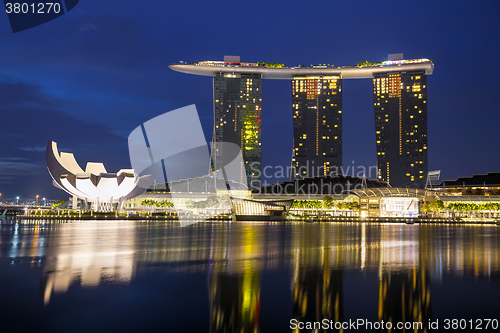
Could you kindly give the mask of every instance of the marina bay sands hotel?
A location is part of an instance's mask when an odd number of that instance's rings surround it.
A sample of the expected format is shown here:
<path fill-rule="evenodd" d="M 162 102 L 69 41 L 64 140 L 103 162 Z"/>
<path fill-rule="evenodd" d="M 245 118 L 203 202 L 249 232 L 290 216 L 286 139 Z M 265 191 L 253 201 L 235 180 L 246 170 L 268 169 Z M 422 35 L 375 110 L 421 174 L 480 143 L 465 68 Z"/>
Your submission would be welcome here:
<path fill-rule="evenodd" d="M 403 60 L 403 54 L 391 54 L 388 61 L 376 63 L 363 63 L 356 66 L 335 67 L 331 66 L 289 67 L 274 63 L 242 63 L 239 56 L 225 56 L 223 61 L 207 61 L 170 65 L 171 69 L 179 72 L 213 77 L 214 101 L 214 142 L 230 142 L 240 145 L 245 165 L 242 175 L 252 187 L 259 187 L 261 163 L 262 104 L 263 79 L 291 80 L 293 126 L 294 132 L 291 179 L 322 176 L 337 172 L 342 165 L 342 79 L 372 79 L 376 138 L 378 178 L 396 187 L 423 187 L 428 173 L 427 132 L 427 75 L 433 74 L 434 64 L 430 59 Z M 212 165 L 217 171 L 217 156 L 221 151 L 212 152 Z"/>

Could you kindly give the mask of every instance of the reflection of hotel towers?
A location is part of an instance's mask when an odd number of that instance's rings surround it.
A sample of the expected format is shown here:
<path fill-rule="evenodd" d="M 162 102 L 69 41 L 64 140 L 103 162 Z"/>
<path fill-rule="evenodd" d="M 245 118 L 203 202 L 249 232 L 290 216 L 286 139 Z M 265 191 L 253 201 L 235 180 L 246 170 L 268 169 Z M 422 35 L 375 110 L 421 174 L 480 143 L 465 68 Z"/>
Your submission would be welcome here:
<path fill-rule="evenodd" d="M 213 77 L 214 95 L 214 129 L 212 149 L 217 150 L 212 155 L 212 171 L 222 169 L 223 165 L 221 165 L 223 152 L 221 147 L 215 149 L 215 144 L 219 142 L 227 142 L 236 144 L 240 147 L 245 165 L 241 172 L 241 179 L 235 179 L 242 182 L 246 177 L 246 182 L 250 188 L 253 181 L 256 185 L 260 184 L 262 119 L 262 90 L 263 82 L 260 74 L 220 74 Z"/>
<path fill-rule="evenodd" d="M 343 321 L 343 270 L 336 267 L 342 266 L 343 259 L 340 252 L 335 250 L 329 245 L 334 244 L 343 244 L 343 239 L 338 233 L 334 235 L 326 230 L 312 229 L 305 226 L 301 233 L 293 233 L 298 237 L 293 242 L 292 248 L 296 251 L 293 255 L 294 276 L 292 281 L 293 303 L 293 318 L 303 322 L 320 322 L 325 318 L 338 322 Z M 322 244 L 312 249 L 307 244 Z M 342 329 L 334 331 L 342 332 Z M 322 332 L 323 330 L 315 331 L 313 332 Z"/>
<path fill-rule="evenodd" d="M 134 259 L 132 249 L 125 251 L 117 251 L 125 242 L 133 244 L 135 237 L 135 229 L 131 227 L 122 228 L 116 227 L 107 229 L 105 234 L 101 230 L 100 238 L 95 235 L 100 231 L 91 224 L 85 229 L 80 226 L 74 227 L 73 238 L 61 237 L 53 237 L 59 239 L 63 238 L 65 243 L 72 244 L 71 248 L 76 248 L 72 253 L 67 253 L 67 247 L 63 244 L 55 245 L 55 251 L 47 253 L 47 257 L 44 263 L 40 285 L 40 295 L 45 305 L 49 303 L 52 292 L 59 293 L 66 293 L 69 286 L 79 280 L 82 286 L 87 287 L 97 286 L 103 281 L 112 281 L 116 283 L 129 283 L 132 278 L 134 270 Z M 99 243 L 89 243 L 96 239 L 100 239 Z M 73 226 L 66 225 L 65 232 Z M 58 254 L 59 247 L 65 254 Z M 82 244 L 79 248 L 73 244 Z"/>
<path fill-rule="evenodd" d="M 388 330 L 388 332 L 428 332 L 428 322 L 431 317 L 431 305 L 430 292 L 431 288 L 429 271 L 426 266 L 428 243 L 427 238 L 424 233 L 419 233 L 419 249 L 413 249 L 412 253 L 403 257 L 403 264 L 408 265 L 413 265 L 412 269 L 406 269 L 402 272 L 392 265 L 384 265 L 384 261 L 389 258 L 391 262 L 395 262 L 388 250 L 382 253 L 380 262 L 379 291 L 378 321 L 390 322 L 394 325 L 398 322 L 422 322 L 422 328 L 418 329 Z"/>
<path fill-rule="evenodd" d="M 336 170 L 342 166 L 342 79 L 338 76 L 308 76 L 304 77 L 293 77 L 292 82 L 292 98 L 294 133 L 294 142 L 291 179 L 322 176 L 330 174 L 330 169 Z"/>
<path fill-rule="evenodd" d="M 209 294 L 211 309 L 211 327 L 210 332 L 259 332 L 260 292 L 260 262 L 254 259 L 262 256 L 262 244 L 259 244 L 263 237 L 259 230 L 251 226 L 243 227 L 243 233 L 233 235 L 229 238 L 216 232 L 214 251 L 212 255 L 209 282 Z"/>
<path fill-rule="evenodd" d="M 418 330 L 410 329 L 400 331 L 405 332 L 428 332 L 428 321 L 431 317 L 430 288 L 430 278 L 428 273 L 421 269 L 414 268 L 411 271 L 403 273 L 391 272 L 384 272 L 381 277 L 379 295 L 379 304 L 378 321 L 390 322 L 394 324 L 398 322 L 422 322 L 423 328 Z"/>

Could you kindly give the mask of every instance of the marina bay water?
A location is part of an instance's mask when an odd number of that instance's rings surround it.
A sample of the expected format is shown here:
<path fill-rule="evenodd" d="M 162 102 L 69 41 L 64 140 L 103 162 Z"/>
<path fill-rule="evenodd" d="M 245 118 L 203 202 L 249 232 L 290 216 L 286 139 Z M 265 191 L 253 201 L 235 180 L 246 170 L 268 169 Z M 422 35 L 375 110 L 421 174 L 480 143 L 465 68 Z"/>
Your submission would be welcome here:
<path fill-rule="evenodd" d="M 181 228 L 177 222 L 151 221 L 79 221 L 64 223 L 21 221 L 17 224 L 7 220 L 0 227 L 0 332 L 291 332 L 291 322 L 313 323 L 322 321 L 345 322 L 361 319 L 372 322 L 423 322 L 423 328 L 414 331 L 450 332 L 445 329 L 446 320 L 466 320 L 467 331 L 474 331 L 480 322 L 483 331 L 493 330 L 493 320 L 486 329 L 486 319 L 500 320 L 499 302 L 500 290 L 500 227 L 494 225 L 365 223 L 323 223 L 283 222 L 277 223 L 203 222 Z M 428 329 L 428 322 L 438 322 L 438 329 Z M 385 331 L 359 328 L 357 331 Z M 320 331 L 340 331 L 334 328 Z"/>

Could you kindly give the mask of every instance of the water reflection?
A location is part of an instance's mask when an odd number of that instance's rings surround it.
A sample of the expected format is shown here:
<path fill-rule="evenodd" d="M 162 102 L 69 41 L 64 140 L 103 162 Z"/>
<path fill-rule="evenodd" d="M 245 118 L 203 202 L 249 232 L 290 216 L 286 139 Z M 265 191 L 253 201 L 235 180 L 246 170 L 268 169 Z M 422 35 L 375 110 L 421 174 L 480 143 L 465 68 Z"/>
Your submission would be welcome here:
<path fill-rule="evenodd" d="M 344 249 L 347 237 L 338 233 L 333 233 L 329 225 L 324 225 L 319 228 L 308 225 L 301 225 L 293 233 L 292 255 L 293 259 L 292 267 L 293 273 L 292 281 L 293 295 L 293 318 L 301 322 L 320 322 L 325 318 L 339 322 L 343 322 L 343 265 L 345 258 L 344 254 L 348 253 Z M 298 327 L 295 331 L 299 332 Z"/>
<path fill-rule="evenodd" d="M 66 292 L 71 284 L 79 283 L 85 287 L 97 287 L 101 281 L 111 281 L 118 283 L 127 284 L 132 278 L 135 266 L 133 249 L 125 244 L 133 245 L 135 241 L 135 228 L 131 225 L 101 226 L 95 223 L 87 224 L 71 224 L 50 228 L 51 235 L 50 239 L 51 245 L 46 252 L 40 284 L 40 293 L 46 306 L 53 292 L 60 293 Z"/>
<path fill-rule="evenodd" d="M 262 243 L 263 237 L 261 228 L 254 228 L 248 225 L 235 232 L 216 233 L 214 250 L 210 255 L 209 282 L 210 309 L 211 315 L 211 332 L 258 332 L 259 324 L 260 300 L 260 276 L 262 252 L 263 248 Z M 231 243 L 238 244 L 239 251 L 233 251 Z"/>
<path fill-rule="evenodd" d="M 426 325 L 431 319 L 431 285 L 430 274 L 426 266 L 427 260 L 427 252 L 429 247 L 427 234 L 423 232 L 418 232 L 413 236 L 415 229 L 409 227 L 410 237 L 400 236 L 417 240 L 408 244 L 406 249 L 400 249 L 399 253 L 400 263 L 406 265 L 406 270 L 400 270 L 397 264 L 397 254 L 392 247 L 382 247 L 387 250 L 382 251 L 382 259 L 380 264 L 379 285 L 379 294 L 378 317 L 379 323 L 381 321 L 394 323 L 403 322 L 413 322 L 425 323 L 420 327 L 400 330 L 403 332 L 428 332 L 428 326 Z M 382 331 L 389 332 L 393 330 L 387 329 Z"/>
<path fill-rule="evenodd" d="M 439 307 L 431 307 L 431 303 L 443 302 L 442 296 L 436 298 L 434 288 L 440 287 L 448 276 L 461 279 L 472 277 L 483 281 L 498 280 L 500 269 L 499 228 L 495 226 L 479 226 L 368 224 L 344 223 L 340 224 L 200 223 L 184 228 L 172 222 L 145 222 L 108 221 L 36 225 L 1 225 L 0 230 L 0 258 L 10 258 L 10 266 L 17 267 L 29 262 L 32 268 L 41 266 L 40 289 L 41 303 L 48 307 L 54 297 L 66 293 L 71 286 L 78 285 L 92 292 L 109 284 L 132 288 L 136 279 L 160 272 L 182 276 L 199 273 L 206 275 L 211 332 L 260 332 L 267 324 L 261 320 L 263 272 L 288 272 L 288 280 L 279 282 L 288 286 L 290 301 L 286 301 L 288 318 L 282 331 L 290 331 L 288 322 L 291 318 L 303 322 L 319 322 L 326 319 L 336 322 L 355 320 L 351 299 L 373 305 L 362 313 L 368 320 L 390 322 L 427 322 L 441 316 Z M 362 281 L 367 284 L 376 276 L 372 297 L 350 287 L 352 274 L 362 274 Z M 301 330 L 301 332 L 342 332 L 342 329 L 331 330 L 321 329 Z M 426 324 L 420 329 L 405 330 L 416 332 L 428 332 Z M 471 318 L 477 318 L 482 313 L 472 313 Z M 471 299 L 463 299 L 463 306 Z M 476 302 L 483 296 L 478 294 Z"/>

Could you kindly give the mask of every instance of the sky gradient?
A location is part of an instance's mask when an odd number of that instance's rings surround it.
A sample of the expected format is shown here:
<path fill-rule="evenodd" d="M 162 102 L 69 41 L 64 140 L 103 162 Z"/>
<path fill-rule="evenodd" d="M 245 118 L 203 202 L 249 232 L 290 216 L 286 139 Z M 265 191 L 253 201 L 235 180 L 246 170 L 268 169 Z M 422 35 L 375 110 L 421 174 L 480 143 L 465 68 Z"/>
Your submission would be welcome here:
<path fill-rule="evenodd" d="M 66 193 L 53 187 L 45 165 L 45 147 L 48 140 L 57 141 L 61 151 L 72 152 L 83 167 L 88 161 L 103 162 L 110 173 L 130 166 L 126 139 L 132 130 L 146 121 L 165 112 L 195 103 L 208 141 L 212 137 L 213 122 L 212 78 L 176 73 L 167 66 L 180 61 L 222 60 L 224 55 L 240 55 L 243 61 L 255 62 L 262 61 L 284 63 L 288 66 L 321 63 L 347 65 L 366 60 L 372 61 L 385 60 L 389 53 L 404 53 L 406 59 L 429 58 L 435 62 L 434 74 L 428 77 L 428 126 L 429 170 L 442 170 L 442 179 L 452 179 L 473 174 L 500 171 L 499 137 L 500 109 L 497 96 L 500 89 L 500 64 L 496 58 L 500 53 L 500 0 L 464 1 L 373 2 L 323 1 L 217 1 L 180 1 L 82 0 L 72 11 L 55 20 L 29 30 L 13 34 L 6 15 L 0 15 L 0 117 L 2 125 L 0 133 L 0 192 L 3 197 L 41 197 L 67 199 Z M 370 166 L 377 164 L 371 80 L 343 80 L 343 165 Z M 293 132 L 290 82 L 285 80 L 265 80 L 263 96 L 263 165 L 289 166 L 291 157 Z"/>

